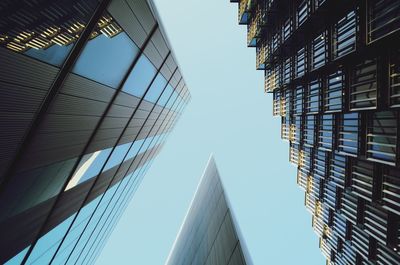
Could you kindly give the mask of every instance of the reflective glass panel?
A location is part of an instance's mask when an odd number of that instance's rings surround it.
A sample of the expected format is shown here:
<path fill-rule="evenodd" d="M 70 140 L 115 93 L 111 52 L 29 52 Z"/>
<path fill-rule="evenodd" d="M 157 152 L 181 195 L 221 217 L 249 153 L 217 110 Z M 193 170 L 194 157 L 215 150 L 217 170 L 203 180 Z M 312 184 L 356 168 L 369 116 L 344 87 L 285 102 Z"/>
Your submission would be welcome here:
<path fill-rule="evenodd" d="M 147 89 L 156 73 L 156 69 L 149 60 L 144 54 L 142 54 L 131 73 L 129 75 L 126 81 L 123 86 L 122 90 L 130 94 L 138 97 L 142 97 Z"/>

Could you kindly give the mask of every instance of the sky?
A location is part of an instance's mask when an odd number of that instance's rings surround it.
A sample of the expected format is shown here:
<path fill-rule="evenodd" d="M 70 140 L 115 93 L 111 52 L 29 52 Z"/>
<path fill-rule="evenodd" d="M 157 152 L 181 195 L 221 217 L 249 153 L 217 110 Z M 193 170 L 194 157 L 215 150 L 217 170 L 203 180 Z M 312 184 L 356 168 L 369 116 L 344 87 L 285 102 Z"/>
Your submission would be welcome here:
<path fill-rule="evenodd" d="M 280 119 L 272 116 L 272 95 L 263 93 L 263 71 L 255 71 L 255 49 L 246 47 L 246 27 L 237 25 L 237 5 L 225 0 L 154 0 L 182 73 L 192 95 L 192 99 L 167 140 L 162 151 L 155 160 L 97 260 L 98 265 L 121 264 L 163 265 L 169 253 L 181 225 L 210 154 L 214 155 L 225 189 L 246 244 L 255 265 L 277 264 L 281 265 L 298 264 L 313 265 L 326 264 L 318 246 L 318 239 L 311 226 L 311 215 L 304 206 L 304 192 L 296 185 L 296 168 L 289 163 L 289 144 L 280 139 Z"/>

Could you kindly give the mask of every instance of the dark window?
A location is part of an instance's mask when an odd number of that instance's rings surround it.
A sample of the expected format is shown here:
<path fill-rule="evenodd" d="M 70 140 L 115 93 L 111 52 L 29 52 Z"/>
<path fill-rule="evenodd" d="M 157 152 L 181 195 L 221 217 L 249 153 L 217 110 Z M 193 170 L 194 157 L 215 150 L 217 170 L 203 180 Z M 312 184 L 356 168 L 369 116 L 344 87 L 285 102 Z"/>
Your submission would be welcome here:
<path fill-rule="evenodd" d="M 400 216 L 400 198 L 399 193 L 400 195 L 400 171 L 395 169 L 388 169 L 387 171 L 383 173 L 383 183 L 382 187 L 383 189 L 382 194 L 383 208 L 388 210 L 395 214 Z"/>
<path fill-rule="evenodd" d="M 320 116 L 320 120 L 318 136 L 318 147 L 323 150 L 333 151 L 334 131 L 334 124 L 335 120 L 334 119 L 334 115 L 330 114 L 325 114 L 327 115 L 322 115 Z"/>
<path fill-rule="evenodd" d="M 295 94 L 294 99 L 294 110 L 293 114 L 296 115 L 301 115 L 303 114 L 304 98 L 304 87 L 302 86 L 297 86 L 295 90 L 294 91 Z"/>
<path fill-rule="evenodd" d="M 357 16 L 355 11 L 351 11 L 351 12 L 341 19 L 334 25 L 333 38 L 333 46 L 332 44 L 333 58 L 337 58 L 347 54 L 353 51 L 355 51 L 356 47 L 357 27 Z"/>
<path fill-rule="evenodd" d="M 308 90 L 307 101 L 306 110 L 308 114 L 316 114 L 319 112 L 319 108 L 320 102 L 321 97 L 320 97 L 322 89 L 322 83 L 319 79 L 310 82 Z"/>
<path fill-rule="evenodd" d="M 311 69 L 316 69 L 326 64 L 328 58 L 327 57 L 328 53 L 327 42 L 327 34 L 325 31 L 319 35 L 312 41 L 311 49 Z"/>
<path fill-rule="evenodd" d="M 305 47 L 298 50 L 296 56 L 296 60 L 295 71 L 296 77 L 300 77 L 304 75 L 306 71 L 307 64 L 306 57 L 306 49 Z"/>
<path fill-rule="evenodd" d="M 360 161 L 354 161 L 354 162 L 351 168 L 351 182 L 352 192 L 358 196 L 368 201 L 372 201 L 373 189 L 374 166 L 372 163 Z"/>
<path fill-rule="evenodd" d="M 328 112 L 332 112 L 341 111 L 342 109 L 342 95 L 344 87 L 344 78 L 343 74 L 341 70 L 338 71 L 332 74 L 327 77 L 327 86 L 324 95 L 324 111 Z"/>
<path fill-rule="evenodd" d="M 352 71 L 351 85 L 350 90 L 350 109 L 368 109 L 376 107 L 377 99 L 377 65 L 376 60 L 366 60 L 366 61 L 354 67 Z"/>
<path fill-rule="evenodd" d="M 317 123 L 316 124 L 317 118 L 317 116 L 313 115 L 309 115 L 305 117 L 304 140 L 303 138 L 304 145 L 311 147 L 314 147 L 315 137 L 316 133 L 316 129 Z"/>
<path fill-rule="evenodd" d="M 396 0 L 382 0 L 378 1 L 374 0 L 371 0 L 367 2 L 369 7 L 368 22 L 368 41 L 370 42 L 374 41 L 391 33 L 398 30 L 400 27 L 400 15 L 399 17 L 400 9 L 400 1 Z"/>
<path fill-rule="evenodd" d="M 342 153 L 355 156 L 358 154 L 359 142 L 360 115 L 359 113 L 349 113 L 347 114 L 343 114 L 341 117 L 339 128 L 338 150 Z"/>
<path fill-rule="evenodd" d="M 390 87 L 390 103 L 391 107 L 399 107 L 400 105 L 400 50 L 398 50 L 394 55 L 393 53 L 390 59 L 390 67 L 389 71 L 390 71 L 389 75 Z"/>

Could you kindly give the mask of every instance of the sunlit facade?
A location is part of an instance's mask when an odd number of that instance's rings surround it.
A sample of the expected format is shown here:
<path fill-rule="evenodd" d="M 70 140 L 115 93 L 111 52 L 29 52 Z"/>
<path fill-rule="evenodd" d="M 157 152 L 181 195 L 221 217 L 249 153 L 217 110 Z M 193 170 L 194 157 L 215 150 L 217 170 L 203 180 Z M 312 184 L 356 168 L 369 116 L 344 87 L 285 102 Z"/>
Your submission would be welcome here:
<path fill-rule="evenodd" d="M 190 95 L 165 35 L 152 2 L 144 0 L 119 0 L 23 1 L 5 0 L 0 3 L 0 253 L 0 264 L 88 264 L 93 263 L 123 211 L 183 110 L 190 99 Z"/>
<path fill-rule="evenodd" d="M 237 224 L 228 199 L 226 195 L 213 157 L 211 156 L 185 218 L 167 260 L 166 265 L 185 265 L 189 264 L 196 265 L 252 265 L 252 262 L 239 228 Z"/>
<path fill-rule="evenodd" d="M 247 25 L 247 46 L 256 48 L 256 68 L 265 72 L 265 91 L 273 95 L 273 115 L 281 119 L 281 137 L 289 143 L 289 161 L 298 168 L 297 183 L 305 192 L 305 205 L 312 215 L 312 225 L 320 240 L 320 247 L 329 264 L 400 264 L 400 133 L 399 118 L 400 96 L 400 0 L 337 1 L 333 0 L 300 0 L 296 1 L 282 0 L 235 0 L 239 6 L 239 24 Z"/>

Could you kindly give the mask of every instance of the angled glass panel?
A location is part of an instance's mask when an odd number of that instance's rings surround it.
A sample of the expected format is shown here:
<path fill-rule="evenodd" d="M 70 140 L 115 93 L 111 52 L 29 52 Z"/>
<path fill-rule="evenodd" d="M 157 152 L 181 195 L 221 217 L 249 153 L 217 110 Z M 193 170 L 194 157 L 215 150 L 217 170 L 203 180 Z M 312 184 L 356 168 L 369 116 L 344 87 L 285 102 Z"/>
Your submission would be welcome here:
<path fill-rule="evenodd" d="M 156 102 L 160 95 L 163 91 L 167 83 L 167 81 L 161 73 L 159 73 L 152 84 L 144 99 L 153 103 L 157 103 Z"/>
<path fill-rule="evenodd" d="M 114 21 L 114 25 L 118 27 L 120 32 L 113 36 L 108 36 L 104 34 L 101 34 L 88 41 L 85 47 L 77 61 L 72 71 L 75 73 L 114 88 L 117 88 L 123 78 L 128 70 L 138 52 L 138 48 L 126 34 L 122 30 Z"/>
<path fill-rule="evenodd" d="M 156 69 L 147 57 L 143 54 L 142 54 L 132 71 L 129 75 L 127 79 L 122 88 L 125 92 L 138 97 L 142 97 L 149 86 L 156 73 Z"/>

